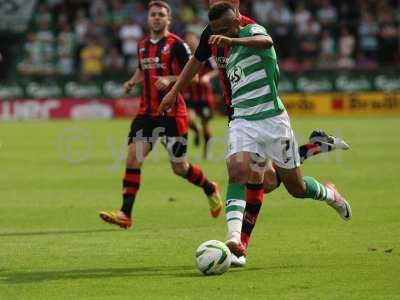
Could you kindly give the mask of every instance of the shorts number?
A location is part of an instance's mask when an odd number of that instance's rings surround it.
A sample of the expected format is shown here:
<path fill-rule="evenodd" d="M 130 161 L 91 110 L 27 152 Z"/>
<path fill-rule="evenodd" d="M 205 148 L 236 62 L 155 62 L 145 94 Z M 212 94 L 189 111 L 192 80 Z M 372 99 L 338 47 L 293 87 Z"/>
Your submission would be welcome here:
<path fill-rule="evenodd" d="M 291 158 L 288 154 L 290 147 L 290 140 L 281 140 L 282 150 L 282 158 L 285 163 L 289 162 Z"/>

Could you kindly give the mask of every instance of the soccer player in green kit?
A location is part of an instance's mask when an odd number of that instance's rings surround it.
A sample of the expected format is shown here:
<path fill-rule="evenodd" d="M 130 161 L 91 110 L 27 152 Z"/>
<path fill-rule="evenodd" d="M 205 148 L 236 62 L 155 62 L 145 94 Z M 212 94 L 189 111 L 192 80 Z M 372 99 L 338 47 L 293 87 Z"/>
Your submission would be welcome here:
<path fill-rule="evenodd" d="M 350 204 L 339 193 L 332 183 L 322 184 L 312 177 L 302 175 L 297 143 L 291 126 L 289 117 L 278 94 L 279 69 L 273 42 L 264 27 L 257 24 L 241 26 L 234 7 L 230 3 L 222 2 L 211 7 L 209 14 L 210 25 L 213 33 L 209 40 L 210 45 L 221 47 L 231 47 L 226 69 L 231 86 L 232 94 L 233 119 L 229 126 L 229 144 L 227 157 L 241 155 L 245 156 L 251 155 L 253 172 L 248 181 L 247 187 L 252 191 L 246 194 L 246 210 L 242 230 L 242 238 L 232 239 L 226 242 L 232 252 L 239 256 L 246 252 L 249 235 L 246 241 L 246 226 L 254 227 L 263 199 L 263 179 L 264 169 L 269 160 L 273 161 L 281 180 L 289 193 L 296 198 L 308 198 L 323 201 L 336 210 L 339 215 L 345 220 L 349 220 L 352 216 Z"/>

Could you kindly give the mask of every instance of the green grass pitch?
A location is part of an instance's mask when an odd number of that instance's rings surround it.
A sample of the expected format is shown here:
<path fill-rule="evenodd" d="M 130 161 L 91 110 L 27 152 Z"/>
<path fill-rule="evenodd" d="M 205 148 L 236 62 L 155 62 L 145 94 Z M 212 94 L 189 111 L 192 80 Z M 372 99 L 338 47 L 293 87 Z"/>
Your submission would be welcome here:
<path fill-rule="evenodd" d="M 119 208 L 121 179 L 124 157 L 124 140 L 130 121 L 56 122 L 17 122 L 0 124 L 0 299 L 277 299 L 282 300 L 313 299 L 400 299 L 400 141 L 399 136 L 400 118 L 347 119 L 294 119 L 293 125 L 301 142 L 313 128 L 321 128 L 345 137 L 353 149 L 345 153 L 332 153 L 307 161 L 304 166 L 305 173 L 324 181 L 333 180 L 353 206 L 353 220 L 344 223 L 330 207 L 317 201 L 292 199 L 283 188 L 267 196 L 248 253 L 248 263 L 245 268 L 233 269 L 219 277 L 204 277 L 196 270 L 194 256 L 197 245 L 208 239 L 224 240 L 226 232 L 225 216 L 215 220 L 209 217 L 207 204 L 201 190 L 172 175 L 162 147 L 157 147 L 144 166 L 142 184 L 134 211 L 134 228 L 125 232 L 100 221 L 97 214 L 101 210 Z M 199 160 L 200 151 L 190 145 L 189 156 L 194 163 L 199 163 L 210 178 L 219 182 L 224 192 L 226 185 L 226 171 L 223 159 L 226 121 L 221 118 L 213 121 L 216 137 L 212 161 L 206 162 Z"/>

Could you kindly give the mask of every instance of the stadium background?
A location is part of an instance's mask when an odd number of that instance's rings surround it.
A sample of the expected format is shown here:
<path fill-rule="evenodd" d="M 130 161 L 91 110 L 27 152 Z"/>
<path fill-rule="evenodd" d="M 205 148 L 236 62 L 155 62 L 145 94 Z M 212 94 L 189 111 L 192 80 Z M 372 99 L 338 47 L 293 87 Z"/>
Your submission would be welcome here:
<path fill-rule="evenodd" d="M 129 77 L 137 66 L 136 49 L 137 43 L 146 31 L 146 1 L 100 0 L 87 1 L 35 0 L 19 1 L 0 1 L 0 28 L 2 41 L 0 48 L 3 58 L 0 71 L 1 119 L 48 118 L 95 118 L 128 117 L 135 113 L 135 101 L 127 100 L 122 91 L 121 83 Z M 241 12 L 252 17 L 268 28 L 277 46 L 282 77 L 280 83 L 280 90 L 292 115 L 347 115 L 396 114 L 400 111 L 399 102 L 400 78 L 399 74 L 400 54 L 399 1 L 322 1 L 277 1 L 257 0 L 241 2 Z M 182 35 L 188 31 L 200 34 L 207 20 L 206 1 L 194 1 L 172 0 L 173 13 L 172 31 Z M 5 100 L 40 100 L 35 102 L 4 102 Z M 216 79 L 215 88 L 217 95 L 221 94 Z"/>

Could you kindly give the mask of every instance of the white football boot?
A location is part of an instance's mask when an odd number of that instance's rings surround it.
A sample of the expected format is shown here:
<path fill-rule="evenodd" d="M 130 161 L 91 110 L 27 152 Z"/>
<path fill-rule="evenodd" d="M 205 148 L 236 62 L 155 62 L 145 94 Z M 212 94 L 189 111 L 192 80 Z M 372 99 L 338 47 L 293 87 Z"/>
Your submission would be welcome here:
<path fill-rule="evenodd" d="M 326 183 L 325 186 L 329 189 L 333 191 L 334 195 L 334 200 L 332 201 L 327 200 L 327 204 L 336 210 L 338 214 L 339 214 L 341 218 L 347 221 L 351 219 L 352 217 L 352 213 L 350 204 L 347 202 L 345 198 L 340 195 L 335 186 L 333 183 Z"/>

